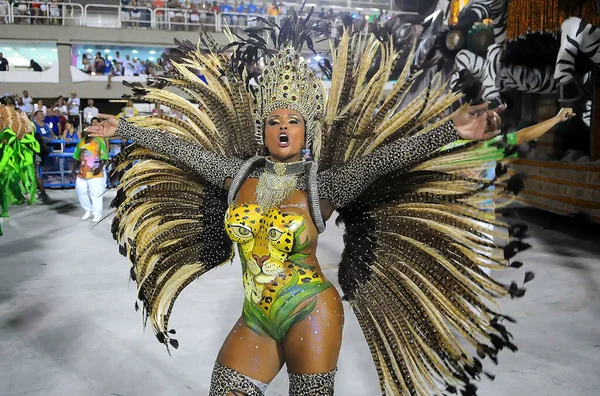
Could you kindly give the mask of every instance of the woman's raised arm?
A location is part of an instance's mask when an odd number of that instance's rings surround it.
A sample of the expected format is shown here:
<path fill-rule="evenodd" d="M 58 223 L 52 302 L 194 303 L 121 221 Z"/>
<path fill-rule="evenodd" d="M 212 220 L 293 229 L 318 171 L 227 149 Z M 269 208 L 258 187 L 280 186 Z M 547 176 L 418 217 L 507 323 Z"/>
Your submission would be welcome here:
<path fill-rule="evenodd" d="M 87 127 L 87 131 L 93 136 L 108 138 L 116 136 L 126 140 L 132 140 L 137 144 L 160 154 L 165 155 L 183 163 L 190 168 L 202 178 L 215 186 L 228 189 L 232 179 L 244 162 L 242 159 L 222 156 L 205 149 L 201 146 L 178 138 L 169 133 L 153 129 L 141 128 L 133 124 L 110 115 L 99 114 L 100 118 L 105 120 L 100 125 Z"/>

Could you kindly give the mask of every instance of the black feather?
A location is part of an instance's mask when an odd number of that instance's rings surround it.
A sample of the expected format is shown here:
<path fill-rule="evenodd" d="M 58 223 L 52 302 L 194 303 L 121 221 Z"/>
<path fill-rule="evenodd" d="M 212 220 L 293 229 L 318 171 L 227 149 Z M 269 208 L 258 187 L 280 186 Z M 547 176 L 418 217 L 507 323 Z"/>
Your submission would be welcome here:
<path fill-rule="evenodd" d="M 535 277 L 534 273 L 529 271 L 525 273 L 524 283 L 526 283 L 534 279 Z"/>
<path fill-rule="evenodd" d="M 169 342 L 169 343 L 173 348 L 177 349 L 179 348 L 179 344 L 178 340 L 174 339 L 170 339 Z"/>
<path fill-rule="evenodd" d="M 511 262 L 510 266 L 514 268 L 521 268 L 523 265 L 523 263 L 518 261 L 513 261 L 515 262 Z"/>
<path fill-rule="evenodd" d="M 522 175 L 514 175 L 508 180 L 506 189 L 511 192 L 515 195 L 517 195 L 523 190 L 524 186 L 524 176 Z"/>

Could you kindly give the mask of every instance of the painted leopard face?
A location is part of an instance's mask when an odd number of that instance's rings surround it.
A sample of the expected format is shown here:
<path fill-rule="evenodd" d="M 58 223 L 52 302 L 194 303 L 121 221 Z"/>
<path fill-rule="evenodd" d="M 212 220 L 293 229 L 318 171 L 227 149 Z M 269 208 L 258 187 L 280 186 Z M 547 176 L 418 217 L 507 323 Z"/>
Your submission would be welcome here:
<path fill-rule="evenodd" d="M 243 266 L 245 291 L 247 299 L 257 302 L 261 299 L 261 295 L 265 285 L 274 280 L 277 275 L 284 271 L 284 264 L 289 254 L 293 252 L 296 233 L 301 232 L 305 224 L 304 218 L 298 215 L 283 213 L 275 208 L 264 211 L 256 204 L 247 204 L 237 207 L 231 205 L 227 212 L 225 220 L 225 228 L 232 241 L 238 244 Z"/>

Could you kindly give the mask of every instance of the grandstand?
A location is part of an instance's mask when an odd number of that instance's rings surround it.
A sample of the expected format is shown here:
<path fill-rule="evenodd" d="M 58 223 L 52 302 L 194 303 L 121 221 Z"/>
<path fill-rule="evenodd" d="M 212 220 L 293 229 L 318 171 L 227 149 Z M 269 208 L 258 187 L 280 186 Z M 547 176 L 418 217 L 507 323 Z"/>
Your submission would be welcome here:
<path fill-rule="evenodd" d="M 18 105 L 22 91 L 26 89 L 35 101 L 41 99 L 46 107 L 55 109 L 57 96 L 75 91 L 82 102 L 77 123 L 79 128 L 86 126 L 81 114 L 88 98 L 94 99 L 102 112 L 116 113 L 121 111 L 123 94 L 129 93 L 122 81 L 145 82 L 149 75 L 168 75 L 170 65 L 161 58 L 173 48 L 173 38 L 196 41 L 198 27 L 211 31 L 220 43 L 228 42 L 223 31 L 226 25 L 233 30 L 257 23 L 255 17 L 260 16 L 277 22 L 293 9 L 300 10 L 302 2 L 284 1 L 277 9 L 268 1 L 251 1 L 247 3 L 227 0 L 208 2 L 196 0 L 181 0 L 177 8 L 174 3 L 161 0 L 139 0 L 132 6 L 130 0 L 92 0 L 68 1 L 58 0 L 12 1 L 0 0 L 0 21 L 3 33 L 0 43 L 0 51 L 9 63 L 9 71 L 0 72 L 1 94 L 13 96 Z M 365 19 L 388 18 L 399 13 L 415 14 L 420 3 L 415 1 L 372 0 L 326 0 L 306 3 L 304 13 L 313 6 L 318 16 L 332 20 L 332 35 L 343 14 Z M 42 169 L 45 185 L 49 187 L 70 187 L 74 184 L 69 172 L 72 164 L 71 154 L 64 151 L 65 142 L 60 133 L 52 143 L 53 153 Z M 148 114 L 153 110 L 140 104 L 135 104 L 137 111 Z M 316 45 L 317 50 L 328 50 L 327 41 Z M 40 67 L 41 71 L 34 71 L 31 67 L 33 59 Z M 122 142 L 112 142 L 111 147 L 118 148 Z"/>

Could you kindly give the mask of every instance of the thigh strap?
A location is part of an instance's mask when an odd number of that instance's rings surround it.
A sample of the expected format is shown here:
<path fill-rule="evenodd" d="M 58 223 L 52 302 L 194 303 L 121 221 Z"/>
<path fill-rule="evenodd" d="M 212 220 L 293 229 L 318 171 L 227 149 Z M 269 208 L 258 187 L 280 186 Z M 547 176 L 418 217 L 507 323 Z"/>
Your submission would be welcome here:
<path fill-rule="evenodd" d="M 289 391 L 289 396 L 330 396 L 334 394 L 334 381 L 337 368 L 329 372 L 313 374 L 301 374 L 289 373 L 289 380 L 290 384 Z"/>
<path fill-rule="evenodd" d="M 239 391 L 248 396 L 264 396 L 266 390 L 268 385 L 259 381 L 244 375 L 228 367 L 224 366 L 217 362 L 215 362 L 211 382 L 209 396 L 225 396 L 232 393 L 235 395 L 234 391 Z"/>

